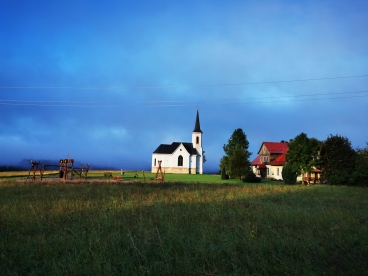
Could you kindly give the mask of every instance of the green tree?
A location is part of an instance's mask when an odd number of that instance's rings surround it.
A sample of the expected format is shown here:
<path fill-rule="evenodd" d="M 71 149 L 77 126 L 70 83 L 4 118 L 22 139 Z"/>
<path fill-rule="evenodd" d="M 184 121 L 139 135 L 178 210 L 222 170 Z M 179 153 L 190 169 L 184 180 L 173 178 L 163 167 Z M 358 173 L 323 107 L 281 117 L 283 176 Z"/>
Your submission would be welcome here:
<path fill-rule="evenodd" d="M 221 179 L 224 180 L 228 179 L 228 175 L 226 174 L 226 170 L 227 169 L 223 168 L 221 170 Z"/>
<path fill-rule="evenodd" d="M 250 157 L 251 153 L 248 152 L 249 143 L 247 139 L 246 135 L 241 128 L 235 129 L 231 137 L 229 138 L 228 143 L 229 144 L 224 144 L 223 149 L 226 155 L 230 157 L 231 156 L 233 155 L 236 147 L 238 145 L 249 155 L 248 158 Z"/>
<path fill-rule="evenodd" d="M 241 180 L 242 180 L 242 176 L 246 176 L 248 174 L 249 170 L 250 163 L 248 160 L 249 156 L 242 146 L 239 144 L 235 146 L 235 149 L 233 153 L 229 158 L 231 176 L 233 177 L 237 177 Z"/>
<path fill-rule="evenodd" d="M 229 157 L 225 155 L 225 156 L 222 157 L 220 161 L 220 165 L 219 166 L 221 170 L 224 168 L 226 172 L 227 169 L 228 171 L 230 166 L 229 163 L 230 165 L 229 161 Z"/>
<path fill-rule="evenodd" d="M 351 143 L 348 138 L 338 135 L 330 135 L 323 144 L 321 151 L 321 167 L 323 171 L 323 176 L 327 180 L 329 184 L 348 184 L 352 185 L 354 181 L 354 173 L 356 161 L 356 151 L 352 148 Z"/>
<path fill-rule="evenodd" d="M 205 151 L 204 149 L 202 153 L 203 157 L 203 162 L 204 164 L 207 160 L 205 155 Z"/>
<path fill-rule="evenodd" d="M 318 152 L 320 147 L 320 143 L 317 139 L 313 138 L 308 138 L 306 134 L 302 132 L 302 133 L 295 137 L 288 145 L 289 149 L 286 156 L 286 161 L 288 164 L 290 171 L 297 173 L 298 176 L 306 172 L 310 172 L 316 164 L 318 158 Z"/>
<path fill-rule="evenodd" d="M 286 163 L 283 167 L 282 172 L 282 176 L 284 183 L 289 184 L 296 184 L 296 182 L 298 174 L 289 163 Z"/>
<path fill-rule="evenodd" d="M 358 149 L 356 150 L 356 154 L 355 169 L 353 175 L 354 182 L 360 185 L 368 186 L 368 142 L 367 145 L 365 149 Z"/>
<path fill-rule="evenodd" d="M 249 143 L 245 134 L 241 128 L 237 128 L 233 133 L 229 139 L 227 144 L 224 144 L 223 149 L 226 155 L 222 157 L 220 161 L 220 169 L 225 168 L 227 174 L 236 177 L 242 177 L 238 175 L 242 170 L 244 173 L 244 170 L 237 166 L 249 166 L 250 164 L 248 160 L 251 154 L 248 150 Z M 241 158 L 245 159 L 240 162 Z"/>

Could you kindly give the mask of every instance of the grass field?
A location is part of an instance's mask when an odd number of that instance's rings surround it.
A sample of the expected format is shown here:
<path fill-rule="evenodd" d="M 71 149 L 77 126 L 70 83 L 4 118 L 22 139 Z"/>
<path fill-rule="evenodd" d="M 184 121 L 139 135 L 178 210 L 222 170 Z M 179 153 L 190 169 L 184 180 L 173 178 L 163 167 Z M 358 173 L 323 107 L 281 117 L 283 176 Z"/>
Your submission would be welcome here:
<path fill-rule="evenodd" d="M 196 182 L 201 183 L 242 183 L 242 182 L 236 179 L 225 180 L 221 180 L 219 175 L 197 174 L 186 175 L 180 174 L 165 174 L 165 182 L 185 182 L 192 183 Z M 29 171 L 22 171 L 20 172 L 0 172 L 0 181 L 19 180 L 25 180 L 28 175 Z M 106 171 L 97 170 L 93 170 L 88 173 L 87 181 L 90 179 L 95 179 L 108 180 L 110 179 L 104 176 L 104 172 L 111 172 L 113 176 L 121 176 L 121 171 L 106 170 Z M 137 182 L 144 182 L 143 174 L 142 171 L 125 171 L 123 177 L 124 180 L 129 180 Z M 46 171 L 43 177 L 45 180 L 50 179 L 58 179 L 58 175 L 59 171 Z M 155 173 L 148 172 L 144 172 L 146 182 L 150 182 L 155 177 Z M 36 173 L 36 180 L 39 181 L 39 173 Z M 32 173 L 29 178 L 29 182 L 32 178 Z M 133 177 L 137 174 L 138 178 Z M 76 174 L 73 178 L 77 178 Z"/>
<path fill-rule="evenodd" d="M 0 271 L 2 275 L 365 275 L 368 270 L 368 192 L 367 188 L 317 185 L 307 187 L 299 185 L 292 186 L 276 182 L 247 184 L 236 181 L 221 181 L 217 175 L 185 176 L 168 174 L 165 178 L 174 182 L 145 184 L 141 183 L 97 182 L 66 183 L 0 181 Z M 125 176 L 133 178 L 133 171 Z M 178 177 L 183 182 L 175 182 Z"/>

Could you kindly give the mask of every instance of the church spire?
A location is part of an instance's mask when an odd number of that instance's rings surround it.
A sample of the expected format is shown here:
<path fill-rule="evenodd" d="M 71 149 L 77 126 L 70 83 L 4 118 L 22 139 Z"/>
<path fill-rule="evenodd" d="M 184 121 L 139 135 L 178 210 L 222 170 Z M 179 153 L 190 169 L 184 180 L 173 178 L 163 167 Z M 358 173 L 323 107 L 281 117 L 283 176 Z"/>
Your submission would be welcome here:
<path fill-rule="evenodd" d="M 198 132 L 203 133 L 200 128 L 199 114 L 198 109 L 197 107 L 197 109 L 196 119 L 195 126 L 193 132 Z"/>

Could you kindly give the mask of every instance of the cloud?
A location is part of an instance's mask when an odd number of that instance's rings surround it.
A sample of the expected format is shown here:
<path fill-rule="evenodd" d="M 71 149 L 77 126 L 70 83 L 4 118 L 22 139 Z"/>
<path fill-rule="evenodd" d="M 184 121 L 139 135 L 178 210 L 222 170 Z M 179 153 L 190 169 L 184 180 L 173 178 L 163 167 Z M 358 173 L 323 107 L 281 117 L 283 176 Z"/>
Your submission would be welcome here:
<path fill-rule="evenodd" d="M 293 3 L 289 1 L 237 1 L 230 3 L 216 1 L 156 2 L 140 1 L 128 2 L 112 1 L 103 5 L 97 2 L 45 2 L 19 3 L 12 1 L 5 3 L 0 13 L 0 37 L 4 38 L 0 46 L 0 136 L 3 142 L 0 148 L 8 161 L 35 155 L 45 158 L 63 157 L 69 152 L 88 162 L 116 163 L 124 167 L 149 167 L 151 155 L 159 144 L 191 140 L 196 108 L 200 108 L 201 124 L 207 158 L 206 169 L 215 169 L 223 153 L 222 147 L 235 129 L 241 127 L 248 136 L 251 151 L 255 154 L 263 141 L 288 140 L 304 131 L 308 136 L 324 139 L 330 134 L 342 133 L 352 140 L 353 145 L 364 146 L 367 138 L 362 131 L 367 115 L 367 92 L 349 93 L 366 90 L 368 77 L 332 79 L 323 78 L 365 75 L 368 71 L 367 2 L 347 3 L 334 1 Z"/>

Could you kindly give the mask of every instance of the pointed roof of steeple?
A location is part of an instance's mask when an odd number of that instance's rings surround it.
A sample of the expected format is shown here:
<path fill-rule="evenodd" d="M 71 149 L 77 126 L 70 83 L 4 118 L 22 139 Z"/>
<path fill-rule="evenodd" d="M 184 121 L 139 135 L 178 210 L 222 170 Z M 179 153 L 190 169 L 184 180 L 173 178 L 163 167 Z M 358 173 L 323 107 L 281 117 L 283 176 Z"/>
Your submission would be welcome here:
<path fill-rule="evenodd" d="M 193 132 L 198 132 L 203 133 L 200 128 L 199 114 L 198 109 L 197 107 L 197 109 L 196 119 L 195 126 Z"/>

